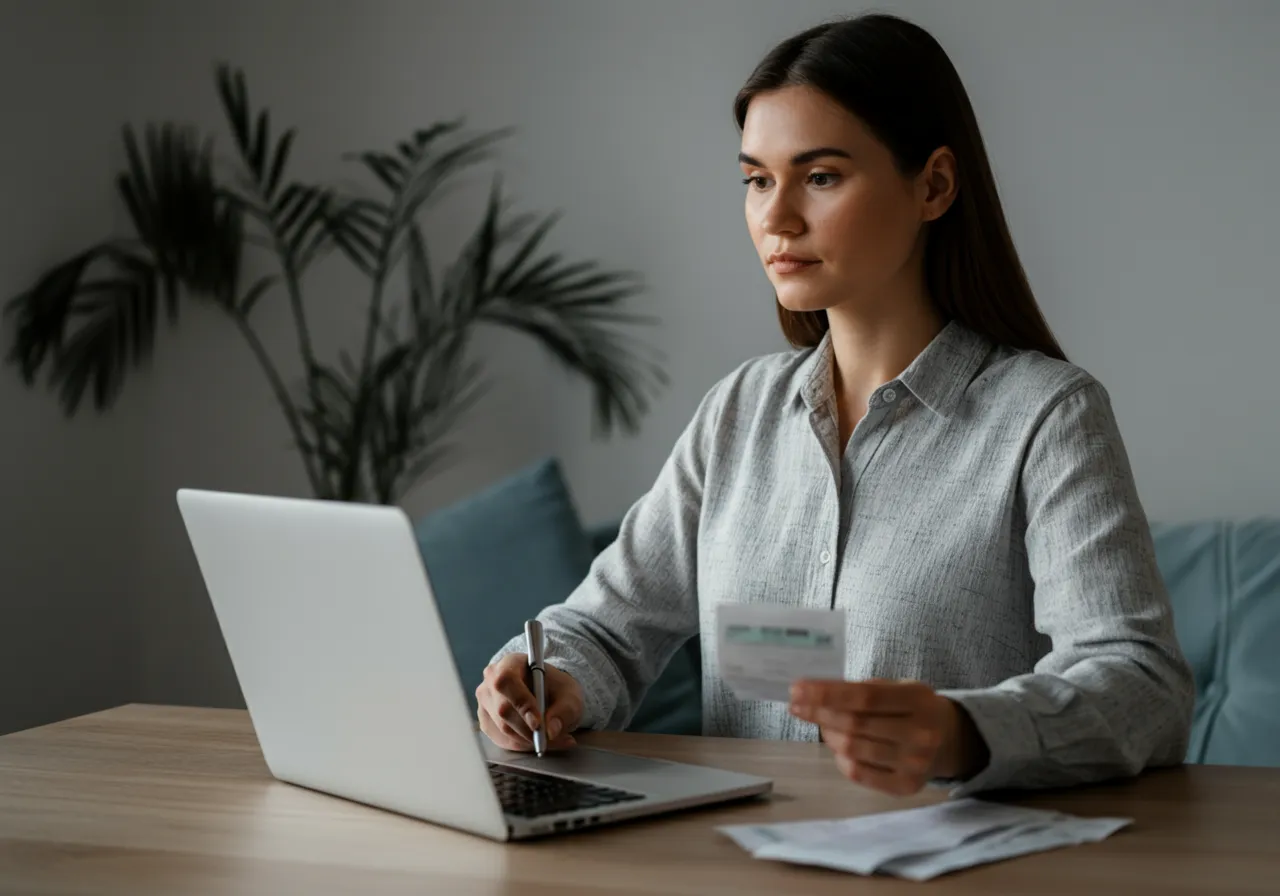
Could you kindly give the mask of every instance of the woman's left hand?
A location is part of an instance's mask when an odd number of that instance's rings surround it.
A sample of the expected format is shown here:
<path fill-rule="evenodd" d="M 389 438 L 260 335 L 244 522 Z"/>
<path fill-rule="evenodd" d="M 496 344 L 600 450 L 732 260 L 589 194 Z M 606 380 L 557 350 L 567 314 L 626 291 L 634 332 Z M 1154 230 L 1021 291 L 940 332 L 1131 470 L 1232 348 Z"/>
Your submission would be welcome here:
<path fill-rule="evenodd" d="M 791 687 L 791 714 L 819 726 L 823 741 L 834 751 L 838 768 L 850 780 L 890 794 L 906 796 L 920 791 L 931 778 L 967 778 L 987 764 L 986 745 L 969 716 L 958 705 L 921 682 L 874 680 L 866 681 L 798 681 Z"/>

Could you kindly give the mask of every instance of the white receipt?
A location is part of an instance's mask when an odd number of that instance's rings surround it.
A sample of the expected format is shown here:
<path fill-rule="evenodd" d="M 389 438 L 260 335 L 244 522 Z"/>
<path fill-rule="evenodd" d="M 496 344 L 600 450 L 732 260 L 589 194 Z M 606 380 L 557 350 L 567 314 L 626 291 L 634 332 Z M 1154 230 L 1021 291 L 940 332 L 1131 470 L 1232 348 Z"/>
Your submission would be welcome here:
<path fill-rule="evenodd" d="M 919 808 L 844 819 L 792 822 L 763 825 L 736 825 L 717 828 L 756 858 L 825 867 L 866 875 L 881 873 L 914 880 L 926 880 L 954 870 L 1053 848 L 1101 840 L 1132 822 L 1125 818 L 1080 818 L 1053 811 L 1018 807 L 967 798 Z"/>
<path fill-rule="evenodd" d="M 763 604 L 720 604 L 716 609 L 718 662 L 721 676 L 739 698 L 788 702 L 791 683 L 802 678 L 843 680 L 845 673 L 845 611 L 802 608 Z"/>

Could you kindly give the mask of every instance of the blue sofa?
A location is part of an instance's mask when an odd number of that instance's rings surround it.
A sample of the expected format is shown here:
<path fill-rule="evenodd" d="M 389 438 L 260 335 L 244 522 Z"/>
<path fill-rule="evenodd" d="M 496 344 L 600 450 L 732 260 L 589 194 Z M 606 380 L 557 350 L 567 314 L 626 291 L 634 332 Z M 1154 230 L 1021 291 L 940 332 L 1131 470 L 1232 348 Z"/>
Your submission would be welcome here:
<path fill-rule="evenodd" d="M 1197 763 L 1280 767 L 1280 517 L 1242 521 L 1215 520 L 1186 523 L 1152 523 L 1158 563 L 1171 595 L 1178 639 L 1194 671 L 1198 695 L 1187 761 Z"/>
<path fill-rule="evenodd" d="M 1280 520 L 1276 519 L 1152 524 L 1157 559 L 1171 594 L 1178 637 L 1194 669 L 1197 691 L 1196 711 L 1187 762 L 1280 767 Z M 464 686 L 471 695 L 490 656 L 543 606 L 560 600 L 584 578 L 594 557 L 616 538 L 616 522 L 586 528 L 579 519 L 556 461 L 545 459 L 454 505 L 417 522 L 418 538 Z M 630 725 L 630 730 L 688 734 L 701 733 L 700 656 L 696 638 L 678 652 L 646 698 Z"/>

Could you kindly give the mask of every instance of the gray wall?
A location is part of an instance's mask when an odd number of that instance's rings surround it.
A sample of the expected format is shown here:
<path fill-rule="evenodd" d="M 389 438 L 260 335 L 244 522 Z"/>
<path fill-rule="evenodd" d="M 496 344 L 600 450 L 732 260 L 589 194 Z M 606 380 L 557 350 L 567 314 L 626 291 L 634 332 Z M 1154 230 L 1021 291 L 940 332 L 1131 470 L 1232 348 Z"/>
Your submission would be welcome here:
<path fill-rule="evenodd" d="M 703 392 L 744 357 L 781 348 L 768 289 L 744 228 L 730 100 L 756 61 L 776 40 L 827 17 L 856 11 L 857 4 L 814 2 L 393 2 L 168 3 L 133 0 L 103 53 L 122 52 L 124 90 L 107 92 L 84 68 L 60 77 L 101 99 L 57 126 L 99 146 L 111 145 L 115 119 L 178 116 L 220 128 L 210 65 L 221 58 L 245 67 L 254 95 L 299 129 L 299 172 L 317 177 L 351 172 L 333 161 L 341 150 L 387 146 L 414 127 L 464 113 L 474 127 L 518 126 L 503 155 L 504 180 L 525 209 L 565 209 L 557 244 L 571 254 L 646 271 L 651 289 L 643 304 L 664 322 L 654 334 L 673 382 L 636 439 L 591 442 L 586 392 L 520 339 L 494 333 L 486 340 L 496 389 L 459 435 L 466 457 L 405 501 L 411 512 L 425 511 L 548 452 L 561 456 L 585 518 L 616 516 L 646 487 Z M 1111 390 L 1149 511 L 1160 519 L 1279 513 L 1280 364 L 1271 348 L 1280 320 L 1273 277 L 1274 152 L 1280 141 L 1280 4 L 949 2 L 880 3 L 927 25 L 950 51 L 975 101 L 1018 244 L 1048 317 L 1074 360 L 1096 373 Z M 101 616 L 133 638 L 137 697 L 154 700 L 235 704 L 237 689 L 176 513 L 172 489 L 184 484 L 301 494 L 304 484 L 269 393 L 236 335 L 211 312 L 195 308 L 130 395 L 130 408 L 104 425 L 56 423 L 47 403 L 0 385 L 26 436 L 21 450 L 49 460 L 38 476 L 57 497 L 32 529 L 11 509 L 6 523 L 32 541 L 102 558 L 96 573 L 63 584 L 54 566 L 23 557 L 23 600 L 40 600 L 105 580 L 134 599 Z M 5 171 L 25 193 L 6 225 L 26 242 L 3 250 L 23 270 L 85 238 L 86 217 L 63 231 L 54 202 L 28 186 L 10 164 Z M 104 536 L 89 521 L 121 488 L 75 466 L 82 458 L 128 446 L 135 518 Z M 325 346 L 338 346 L 365 297 L 359 281 L 336 273 L 313 284 Z M 474 223 L 479 192 L 463 190 L 432 221 L 442 252 Z M 287 315 L 268 307 L 261 325 L 280 353 L 290 348 Z M 106 171 L 97 157 L 74 175 L 106 202 Z M 52 617 L 27 617 L 27 627 L 50 639 Z M 88 431 L 107 448 L 83 448 Z M 60 170 L 37 157 L 45 177 Z"/>
<path fill-rule="evenodd" d="M 5 366 L 0 384 L 0 733 L 114 705 L 132 693 L 132 572 L 137 561 L 132 535 L 139 525 L 137 490 L 143 471 L 137 456 L 146 422 L 143 404 L 132 396 L 111 417 L 65 420 L 51 394 L 25 390 L 14 367 Z M 105 237 L 113 227 L 111 172 L 117 131 L 123 36 L 98 2 L 19 3 L 0 0 L 0 106 L 6 123 L 0 146 L 0 301 L 5 301 L 29 284 L 46 265 Z M 4 325 L 4 353 L 8 352 L 10 329 Z"/>

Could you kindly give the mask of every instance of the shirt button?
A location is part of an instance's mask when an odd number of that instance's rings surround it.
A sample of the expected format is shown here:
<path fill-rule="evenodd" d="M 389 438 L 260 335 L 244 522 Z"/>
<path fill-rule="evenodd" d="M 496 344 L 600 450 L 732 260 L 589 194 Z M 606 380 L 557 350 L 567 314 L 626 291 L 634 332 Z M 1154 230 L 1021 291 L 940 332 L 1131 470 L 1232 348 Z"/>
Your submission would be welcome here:
<path fill-rule="evenodd" d="M 823 550 L 819 556 L 820 562 L 823 564 L 827 564 L 831 559 L 831 554 L 828 550 Z"/>
<path fill-rule="evenodd" d="M 883 396 L 883 400 L 887 403 L 891 403 L 895 401 L 897 397 L 897 392 L 891 388 L 884 391 Z"/>

